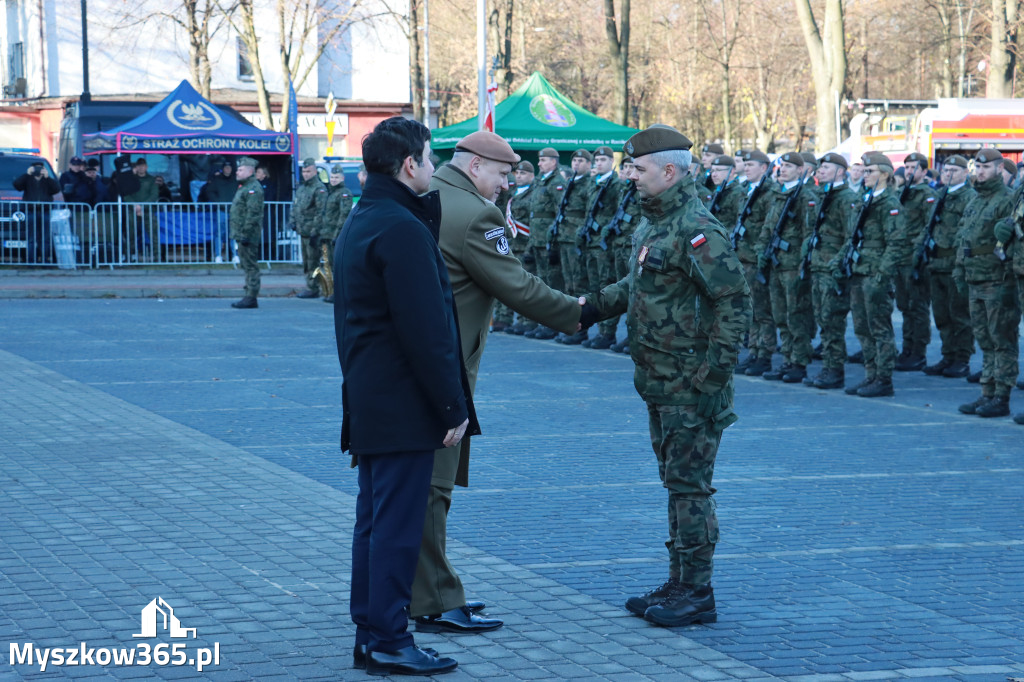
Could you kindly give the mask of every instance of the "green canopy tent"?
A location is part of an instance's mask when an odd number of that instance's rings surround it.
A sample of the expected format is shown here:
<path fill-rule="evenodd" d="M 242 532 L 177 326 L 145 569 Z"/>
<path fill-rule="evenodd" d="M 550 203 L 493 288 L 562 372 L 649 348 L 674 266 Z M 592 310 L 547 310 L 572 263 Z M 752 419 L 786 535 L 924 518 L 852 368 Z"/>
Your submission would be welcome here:
<path fill-rule="evenodd" d="M 495 132 L 505 138 L 516 151 L 537 151 L 550 146 L 560 151 L 573 151 L 580 148 L 591 150 L 598 146 L 609 145 L 618 153 L 627 139 L 639 131 L 606 121 L 579 106 L 559 93 L 539 72 L 534 72 L 520 88 L 496 105 Z M 478 119 L 474 118 L 432 131 L 431 146 L 434 150 L 453 150 L 459 140 L 478 129 Z"/>

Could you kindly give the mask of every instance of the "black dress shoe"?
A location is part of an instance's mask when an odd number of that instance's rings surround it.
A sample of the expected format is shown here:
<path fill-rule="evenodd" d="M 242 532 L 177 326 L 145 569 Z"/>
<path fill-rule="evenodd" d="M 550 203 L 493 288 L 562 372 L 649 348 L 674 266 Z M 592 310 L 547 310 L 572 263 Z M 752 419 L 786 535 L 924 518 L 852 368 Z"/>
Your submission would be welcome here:
<path fill-rule="evenodd" d="M 466 607 L 473 613 L 478 613 L 482 611 L 486 608 L 486 604 L 481 601 L 466 601 Z"/>
<path fill-rule="evenodd" d="M 320 298 L 319 292 L 311 289 L 306 289 L 296 295 L 297 298 L 304 299 Z"/>
<path fill-rule="evenodd" d="M 437 615 L 429 616 L 421 616 L 416 618 L 416 629 L 421 632 L 436 633 L 442 632 L 459 633 L 477 633 L 495 630 L 503 626 L 503 620 L 482 617 L 473 613 L 466 605 Z"/>
<path fill-rule="evenodd" d="M 366 644 L 358 644 L 354 647 L 353 654 L 353 667 L 357 669 L 366 669 Z M 436 650 L 432 648 L 425 647 L 421 650 L 430 655 L 437 657 L 438 654 Z"/>
<path fill-rule="evenodd" d="M 458 665 L 456 660 L 448 657 L 438 658 L 415 646 L 409 646 L 395 652 L 370 651 L 366 657 L 366 672 L 371 675 L 383 676 L 390 675 L 432 675 L 454 671 Z"/>

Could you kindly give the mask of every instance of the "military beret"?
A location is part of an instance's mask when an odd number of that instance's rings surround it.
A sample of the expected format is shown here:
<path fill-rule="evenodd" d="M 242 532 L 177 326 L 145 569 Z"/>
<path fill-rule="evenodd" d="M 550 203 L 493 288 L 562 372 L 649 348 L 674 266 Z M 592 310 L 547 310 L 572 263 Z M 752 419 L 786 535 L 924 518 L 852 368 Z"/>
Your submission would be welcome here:
<path fill-rule="evenodd" d="M 816 156 L 811 152 L 801 152 L 800 155 L 804 161 L 805 165 L 814 165 L 816 166 L 818 162 Z"/>
<path fill-rule="evenodd" d="M 310 157 L 305 159 L 302 163 L 302 168 L 311 167 L 316 168 L 316 162 L 314 158 Z"/>
<path fill-rule="evenodd" d="M 959 167 L 964 169 L 968 169 L 968 160 L 963 156 L 958 154 L 947 157 L 944 161 L 944 165 L 948 166 L 952 166 Z"/>
<path fill-rule="evenodd" d="M 779 160 L 797 166 L 804 166 L 804 157 L 798 152 L 788 152 L 779 156 Z"/>
<path fill-rule="evenodd" d="M 572 159 L 579 158 L 585 158 L 588 162 L 592 162 L 593 156 L 588 150 L 584 149 L 579 149 L 572 153 Z"/>
<path fill-rule="evenodd" d="M 522 160 L 515 169 L 518 171 L 522 171 L 530 173 L 534 173 L 535 171 L 533 164 L 526 160 Z"/>
<path fill-rule="evenodd" d="M 336 163 L 331 166 L 330 171 L 331 174 L 339 174 L 344 175 L 344 166 L 340 163 Z"/>
<path fill-rule="evenodd" d="M 1003 162 L 1004 169 L 1013 176 L 1017 176 L 1017 165 L 1012 159 L 1004 157 Z"/>
<path fill-rule="evenodd" d="M 743 156 L 744 161 L 756 161 L 767 165 L 771 162 L 770 158 L 765 153 L 755 149 L 745 152 L 744 157 Z"/>
<path fill-rule="evenodd" d="M 845 169 L 848 169 L 849 165 L 846 159 L 843 155 L 834 152 L 830 152 L 822 156 L 818 163 L 831 163 L 840 166 Z"/>
<path fill-rule="evenodd" d="M 627 164 L 631 164 L 631 166 L 634 162 L 633 158 L 630 156 L 624 156 L 622 159 L 621 164 L 623 165 Z"/>
<path fill-rule="evenodd" d="M 906 176 L 906 171 L 905 167 L 899 167 L 901 168 L 895 170 L 894 175 L 894 177 L 903 178 Z"/>
<path fill-rule="evenodd" d="M 455 151 L 467 151 L 478 156 L 488 159 L 506 163 L 515 164 L 521 160 L 520 156 L 514 152 L 508 142 L 500 136 L 492 132 L 486 131 L 478 131 L 466 136 L 456 144 Z"/>
<path fill-rule="evenodd" d="M 547 147 L 542 149 L 541 149 L 538 155 L 541 159 L 545 157 L 558 159 L 559 155 L 558 151 L 551 147 Z"/>
<path fill-rule="evenodd" d="M 614 153 L 611 147 L 607 146 L 599 146 L 593 153 L 593 157 L 601 156 L 605 156 L 610 158 L 614 158 Z"/>
<path fill-rule="evenodd" d="M 904 157 L 904 164 L 913 162 L 917 162 L 922 168 L 927 169 L 929 166 L 929 161 L 927 157 L 918 152 L 913 152 Z"/>
<path fill-rule="evenodd" d="M 238 166 L 240 167 L 245 166 L 253 168 L 257 168 L 258 162 L 254 159 L 247 156 L 243 156 L 238 159 Z"/>
<path fill-rule="evenodd" d="M 627 140 L 623 148 L 625 153 L 634 158 L 662 151 L 673 150 L 689 150 L 693 144 L 687 137 L 674 128 L 663 124 L 655 124 L 635 134 Z"/>
<path fill-rule="evenodd" d="M 707 153 L 716 155 L 720 155 L 724 154 L 724 149 L 722 145 L 717 143 L 706 143 L 702 149 L 702 153 Z"/>
<path fill-rule="evenodd" d="M 719 155 L 714 158 L 711 163 L 712 166 L 724 166 L 735 167 L 735 161 L 733 157 L 728 155 Z"/>
<path fill-rule="evenodd" d="M 887 167 L 891 171 L 893 167 L 892 161 L 885 155 L 879 152 L 867 152 L 862 157 L 862 163 L 866 166 L 877 165 Z"/>
<path fill-rule="evenodd" d="M 975 161 L 978 163 L 986 163 L 1000 161 L 1003 157 L 1001 153 L 997 150 L 992 148 L 986 148 L 979 151 L 975 156 Z"/>

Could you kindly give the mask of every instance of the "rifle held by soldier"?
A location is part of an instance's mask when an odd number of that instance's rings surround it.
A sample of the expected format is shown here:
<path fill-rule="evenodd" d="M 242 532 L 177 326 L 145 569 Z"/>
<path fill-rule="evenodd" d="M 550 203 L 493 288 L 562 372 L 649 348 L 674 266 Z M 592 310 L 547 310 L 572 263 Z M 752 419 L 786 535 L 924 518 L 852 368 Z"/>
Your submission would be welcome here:
<path fill-rule="evenodd" d="M 626 218 L 625 208 L 632 199 L 636 190 L 635 185 L 630 181 L 630 186 L 623 195 L 618 207 L 615 213 L 609 223 L 606 227 L 599 246 L 604 250 L 607 251 L 609 247 L 607 240 L 609 234 L 616 237 L 622 234 L 621 224 Z"/>
<path fill-rule="evenodd" d="M 745 236 L 747 231 L 744 222 L 751 214 L 755 203 L 763 188 L 769 174 L 765 173 L 749 194 L 742 210 L 739 214 L 735 225 L 730 236 L 730 240 L 734 251 L 738 249 L 738 244 Z"/>
<path fill-rule="evenodd" d="M 839 269 L 843 279 L 848 280 L 852 275 L 852 268 L 860 259 L 859 249 L 864 237 L 863 229 L 874 195 L 874 191 L 870 191 L 861 209 L 853 230 L 848 248 L 840 261 Z M 836 293 L 841 296 L 844 292 L 842 286 L 837 282 Z"/>
<path fill-rule="evenodd" d="M 802 173 L 794 192 L 787 198 L 772 234 L 762 254 L 764 258 L 764 266 L 758 269 L 756 280 L 767 285 L 770 268 L 778 265 L 779 261 L 777 255 L 778 251 L 788 252 L 790 248 L 790 243 L 782 238 L 782 232 L 788 220 L 796 217 L 796 202 L 804 187 L 803 175 Z"/>
<path fill-rule="evenodd" d="M 928 222 L 925 228 L 922 241 L 916 251 L 913 262 L 912 277 L 915 282 L 921 278 L 922 269 L 931 259 L 935 255 L 936 245 L 934 234 L 935 228 L 941 220 L 941 215 L 948 192 L 948 186 L 944 186 L 937 198 Z"/>
<path fill-rule="evenodd" d="M 820 229 L 824 222 L 827 210 L 836 193 L 832 190 L 831 183 L 826 190 L 817 215 L 807 251 L 800 265 L 799 278 L 803 281 L 810 272 L 813 252 L 820 242 Z"/>

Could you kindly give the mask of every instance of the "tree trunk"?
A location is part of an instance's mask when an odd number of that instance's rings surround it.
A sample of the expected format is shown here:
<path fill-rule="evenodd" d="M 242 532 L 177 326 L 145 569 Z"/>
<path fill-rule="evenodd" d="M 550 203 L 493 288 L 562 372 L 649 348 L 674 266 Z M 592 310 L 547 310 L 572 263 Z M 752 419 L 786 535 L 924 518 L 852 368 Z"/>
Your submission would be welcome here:
<path fill-rule="evenodd" d="M 621 16 L 617 27 L 614 0 L 604 0 L 606 37 L 612 64 L 614 80 L 613 91 L 613 121 L 621 125 L 628 125 L 629 115 L 629 100 L 628 77 L 629 54 L 630 18 L 630 0 L 621 0 Z"/>
<path fill-rule="evenodd" d="M 488 24 L 488 30 L 495 60 L 494 78 L 497 88 L 495 101 L 501 101 L 508 96 L 513 79 L 511 64 L 514 0 L 492 0 Z"/>
<path fill-rule="evenodd" d="M 1013 78 L 1016 61 L 1017 20 L 1019 0 L 992 0 L 991 40 L 989 74 L 986 90 L 986 98 L 1013 98 Z"/>
<path fill-rule="evenodd" d="M 825 0 L 824 36 L 820 33 L 811 8 L 810 0 L 794 0 L 807 46 L 815 89 L 816 112 L 815 151 L 821 154 L 838 145 L 835 127 L 837 94 L 844 92 L 847 68 L 842 0 Z"/>

